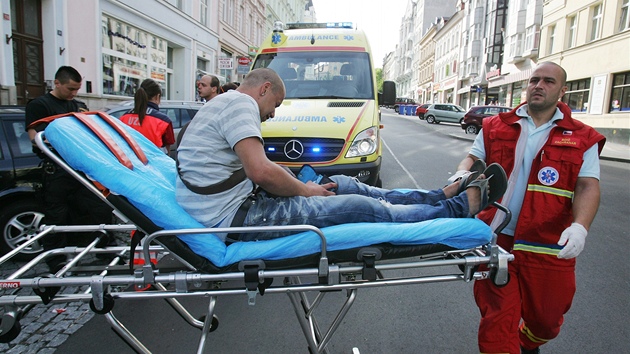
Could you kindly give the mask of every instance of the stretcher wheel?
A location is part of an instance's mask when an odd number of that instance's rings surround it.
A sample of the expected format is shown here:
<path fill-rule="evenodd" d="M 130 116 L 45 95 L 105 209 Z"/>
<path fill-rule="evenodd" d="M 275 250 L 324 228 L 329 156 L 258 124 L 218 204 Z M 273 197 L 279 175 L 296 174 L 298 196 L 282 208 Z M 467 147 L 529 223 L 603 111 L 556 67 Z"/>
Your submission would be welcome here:
<path fill-rule="evenodd" d="M 20 334 L 21 330 L 21 326 L 18 320 L 15 320 L 14 324 L 8 332 L 0 334 L 0 343 L 8 343 L 14 339 Z M 1 323 L 2 321 L 0 318 L 0 326 L 1 328 Z"/>
<path fill-rule="evenodd" d="M 110 294 L 104 294 L 103 297 L 103 308 L 99 310 L 98 308 L 97 310 L 95 306 L 92 298 L 89 303 L 90 308 L 94 313 L 99 314 L 105 314 L 109 312 L 113 309 L 115 301 L 114 300 L 113 296 Z"/>
<path fill-rule="evenodd" d="M 215 315 L 213 315 L 209 332 L 213 332 L 214 331 L 218 328 L 219 324 L 219 321 L 217 316 Z M 202 315 L 198 320 L 205 323 L 206 315 Z"/>

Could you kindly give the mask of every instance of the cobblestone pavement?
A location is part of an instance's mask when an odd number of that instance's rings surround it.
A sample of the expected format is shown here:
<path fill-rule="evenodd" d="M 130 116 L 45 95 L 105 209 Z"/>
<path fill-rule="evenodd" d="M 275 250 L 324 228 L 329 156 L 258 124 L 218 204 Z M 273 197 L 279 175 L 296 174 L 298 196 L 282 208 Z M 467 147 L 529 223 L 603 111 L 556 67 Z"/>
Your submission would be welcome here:
<path fill-rule="evenodd" d="M 14 354 L 23 353 L 52 353 L 74 333 L 78 330 L 94 316 L 87 302 L 70 302 L 45 305 L 41 304 L 36 305 L 26 312 L 20 320 L 21 331 L 17 338 L 6 344 L 0 343 L 0 353 Z M 0 279 L 4 279 L 23 266 L 26 262 L 8 261 L 0 267 Z M 49 273 L 46 264 L 39 264 L 21 277 L 23 278 L 32 277 Z M 89 289 L 86 285 L 82 287 L 68 287 L 61 289 L 60 294 L 73 294 L 82 293 Z M 87 255 L 82 262 L 103 264 L 103 262 L 92 255 Z M 127 243 L 128 235 L 117 235 L 117 243 L 121 245 Z M 10 290 L 3 290 L 2 295 L 9 294 Z M 4 313 L 4 309 L 0 307 L 0 316 Z M 31 289 L 21 289 L 22 293 Z"/>

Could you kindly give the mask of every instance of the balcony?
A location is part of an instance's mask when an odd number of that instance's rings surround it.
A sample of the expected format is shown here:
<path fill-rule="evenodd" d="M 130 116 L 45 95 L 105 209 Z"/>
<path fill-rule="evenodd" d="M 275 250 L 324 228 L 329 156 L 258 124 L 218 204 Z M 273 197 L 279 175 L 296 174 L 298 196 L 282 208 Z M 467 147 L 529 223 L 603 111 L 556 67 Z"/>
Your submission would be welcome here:
<path fill-rule="evenodd" d="M 526 58 L 521 55 L 518 55 L 513 57 L 507 58 L 507 63 L 510 64 L 515 64 L 523 62 Z"/>

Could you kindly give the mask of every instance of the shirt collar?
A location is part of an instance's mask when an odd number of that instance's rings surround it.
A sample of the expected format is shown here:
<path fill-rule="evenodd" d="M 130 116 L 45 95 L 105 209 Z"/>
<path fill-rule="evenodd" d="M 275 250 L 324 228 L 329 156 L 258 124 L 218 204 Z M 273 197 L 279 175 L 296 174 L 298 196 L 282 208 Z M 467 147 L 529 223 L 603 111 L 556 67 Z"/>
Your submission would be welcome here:
<path fill-rule="evenodd" d="M 529 114 L 528 113 L 527 108 L 528 104 L 524 104 L 518 108 L 516 112 L 516 115 L 522 118 L 526 118 L 530 124 L 533 124 L 533 120 Z M 547 124 L 549 125 L 553 124 L 555 125 L 557 121 L 561 120 L 565 117 L 564 116 L 560 110 L 557 106 L 554 114 L 552 118 Z"/>

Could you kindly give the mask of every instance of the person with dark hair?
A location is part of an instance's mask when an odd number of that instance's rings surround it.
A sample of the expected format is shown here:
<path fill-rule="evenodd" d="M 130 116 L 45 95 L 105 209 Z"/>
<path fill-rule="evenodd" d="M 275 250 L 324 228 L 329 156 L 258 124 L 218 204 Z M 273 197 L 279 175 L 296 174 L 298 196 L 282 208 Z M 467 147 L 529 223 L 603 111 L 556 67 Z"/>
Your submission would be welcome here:
<path fill-rule="evenodd" d="M 206 101 L 208 101 L 217 96 L 220 92 L 221 85 L 219 80 L 216 76 L 210 75 L 203 75 L 197 83 L 197 87 L 199 96 Z"/>
<path fill-rule="evenodd" d="M 219 94 L 221 94 L 226 92 L 230 90 L 234 90 L 238 88 L 240 84 L 237 82 L 228 82 L 220 87 Z"/>
<path fill-rule="evenodd" d="M 172 122 L 169 117 L 159 111 L 159 106 L 161 99 L 161 87 L 157 82 L 151 79 L 145 79 L 141 84 L 134 96 L 134 108 L 129 112 L 121 116 L 120 120 L 124 123 L 142 134 L 157 146 L 164 149 L 167 154 L 170 150 L 170 146 L 175 143 L 174 132 Z"/>
<path fill-rule="evenodd" d="M 44 183 L 43 195 L 45 219 L 45 224 L 54 225 L 87 224 L 108 224 L 112 222 L 112 209 L 65 171 L 59 167 L 42 153 L 37 146 L 33 145 L 33 151 L 43 159 Z M 75 112 L 84 112 L 89 111 L 85 103 L 75 99 L 78 92 L 81 87 L 82 78 L 77 70 L 69 66 L 60 66 L 55 75 L 53 91 L 36 98 L 27 104 L 25 114 L 26 129 L 32 141 L 37 133 L 45 129 L 47 123 L 32 124 L 39 120 L 50 116 Z M 68 245 L 67 235 L 60 233 L 48 235 L 41 240 L 44 250 L 62 248 Z M 52 273 L 56 272 L 65 264 L 66 258 L 63 254 L 45 259 Z M 114 241 L 113 236 L 98 245 L 102 246 Z"/>

